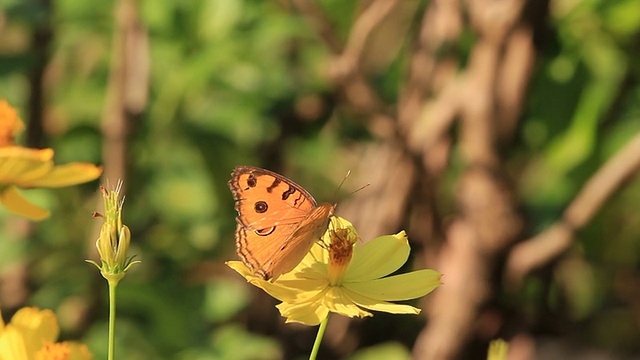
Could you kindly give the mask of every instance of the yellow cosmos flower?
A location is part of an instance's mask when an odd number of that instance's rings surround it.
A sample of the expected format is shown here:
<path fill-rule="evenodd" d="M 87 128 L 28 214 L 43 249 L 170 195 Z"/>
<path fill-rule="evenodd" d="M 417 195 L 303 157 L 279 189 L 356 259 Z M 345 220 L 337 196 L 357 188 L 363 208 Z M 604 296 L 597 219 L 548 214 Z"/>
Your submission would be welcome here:
<path fill-rule="evenodd" d="M 8 146 L 14 144 L 14 136 L 18 133 L 24 129 L 24 125 L 19 118 L 15 109 L 5 100 L 0 100 L 0 146 Z"/>
<path fill-rule="evenodd" d="M 491 341 L 488 352 L 487 359 L 490 360 L 504 360 L 507 358 L 508 348 L 509 346 L 507 342 L 501 339 L 496 339 L 498 340 Z"/>
<path fill-rule="evenodd" d="M 282 301 L 277 307 L 288 322 L 296 322 L 308 325 L 319 325 L 332 312 L 351 317 L 360 317 L 373 316 L 368 310 L 380 311 L 397 314 L 418 314 L 421 310 L 409 305 L 392 303 L 389 301 L 399 301 L 417 298 L 428 294 L 440 285 L 441 274 L 435 270 L 425 269 L 403 274 L 385 277 L 400 268 L 408 259 L 410 248 L 404 231 L 394 235 L 381 236 L 369 242 L 361 244 L 353 226 L 347 220 L 332 216 L 330 229 L 323 238 L 324 244 L 314 244 L 310 252 L 294 270 L 280 277 L 272 283 L 252 274 L 250 270 L 240 261 L 231 261 L 226 263 L 254 285 L 261 288 L 274 297 Z"/>
<path fill-rule="evenodd" d="M 0 100 L 0 203 L 9 211 L 17 215 L 23 216 L 33 220 L 41 220 L 49 216 L 49 212 L 33 204 L 27 200 L 18 192 L 17 188 L 54 188 L 74 185 L 90 181 L 99 177 L 102 172 L 101 168 L 88 163 L 73 163 L 56 166 L 52 160 L 54 153 L 52 149 L 34 149 L 13 145 L 14 136 L 17 132 L 21 131 L 24 127 L 15 110 L 5 101 Z"/>
<path fill-rule="evenodd" d="M 59 333 L 59 328 L 54 313 L 49 310 L 40 310 L 34 307 L 26 307 L 18 310 L 9 323 L 5 325 L 0 315 L 0 360 L 76 360 L 93 359 L 86 345 L 72 342 L 65 342 L 55 343 Z"/>

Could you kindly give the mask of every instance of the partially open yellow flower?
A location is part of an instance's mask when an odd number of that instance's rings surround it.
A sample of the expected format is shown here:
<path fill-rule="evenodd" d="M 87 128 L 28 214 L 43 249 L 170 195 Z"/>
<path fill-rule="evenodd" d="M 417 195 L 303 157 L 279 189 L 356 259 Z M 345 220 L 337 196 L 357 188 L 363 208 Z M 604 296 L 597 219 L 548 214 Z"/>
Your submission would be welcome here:
<path fill-rule="evenodd" d="M 231 261 L 226 263 L 254 285 L 261 288 L 274 297 L 282 301 L 277 307 L 288 322 L 296 322 L 308 325 L 318 325 L 332 312 L 351 317 L 373 316 L 367 309 L 397 314 L 418 314 L 421 310 L 410 305 L 396 304 L 389 302 L 418 298 L 429 293 L 441 284 L 440 280 L 441 274 L 434 270 L 426 269 L 403 274 L 385 277 L 397 270 L 407 261 L 410 249 L 406 235 L 403 231 L 397 234 L 382 236 L 364 244 L 358 243 L 358 237 L 352 225 L 344 219 L 332 216 L 330 229 L 323 238 L 324 244 L 315 244 L 310 252 L 294 270 L 282 276 L 272 283 L 256 276 L 240 261 Z"/>
<path fill-rule="evenodd" d="M 0 315 L 0 360 L 29 360 L 33 359 L 40 360 L 74 360 L 93 359 L 86 345 L 72 342 L 55 342 L 59 334 L 59 328 L 55 316 L 51 310 L 40 310 L 34 307 L 26 307 L 18 310 L 9 323 L 5 325 Z"/>
<path fill-rule="evenodd" d="M 73 163 L 56 166 L 53 161 L 53 149 L 34 149 L 13 145 L 13 136 L 24 127 L 17 114 L 6 102 L 0 100 L 0 203 L 9 211 L 15 214 L 23 216 L 33 220 L 41 220 L 49 216 L 49 212 L 33 204 L 27 200 L 18 192 L 17 188 L 54 188 L 74 185 L 90 181 L 99 177 L 102 172 L 101 168 L 89 163 Z"/>
<path fill-rule="evenodd" d="M 94 213 L 94 217 L 100 217 L 104 219 L 96 245 L 101 260 L 101 264 L 91 260 L 86 261 L 93 264 L 100 270 L 102 275 L 111 283 L 115 285 L 123 278 L 126 272 L 132 265 L 141 261 L 133 261 L 133 257 L 127 257 L 127 253 L 130 243 L 131 233 L 128 227 L 122 223 L 122 215 L 124 200 L 120 195 L 123 184 L 120 180 L 116 186 L 111 189 L 101 187 L 104 203 L 105 214 Z"/>
<path fill-rule="evenodd" d="M 504 360 L 507 358 L 508 348 L 509 346 L 507 342 L 501 339 L 491 341 L 488 352 L 487 360 Z"/>

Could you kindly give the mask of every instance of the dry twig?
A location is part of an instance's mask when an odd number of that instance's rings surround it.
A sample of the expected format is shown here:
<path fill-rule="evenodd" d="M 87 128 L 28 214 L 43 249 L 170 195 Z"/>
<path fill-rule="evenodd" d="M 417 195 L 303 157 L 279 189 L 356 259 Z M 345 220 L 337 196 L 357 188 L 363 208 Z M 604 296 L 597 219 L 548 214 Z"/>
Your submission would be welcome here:
<path fill-rule="evenodd" d="M 570 248 L 576 231 L 588 223 L 601 208 L 604 204 L 625 182 L 635 175 L 640 168 L 640 134 L 637 134 L 615 155 L 604 164 L 587 182 L 565 211 L 563 217 L 545 231 L 526 241 L 515 246 L 509 255 L 505 272 L 506 279 L 513 284 L 521 282 L 524 277 L 535 269 L 548 264 Z"/>

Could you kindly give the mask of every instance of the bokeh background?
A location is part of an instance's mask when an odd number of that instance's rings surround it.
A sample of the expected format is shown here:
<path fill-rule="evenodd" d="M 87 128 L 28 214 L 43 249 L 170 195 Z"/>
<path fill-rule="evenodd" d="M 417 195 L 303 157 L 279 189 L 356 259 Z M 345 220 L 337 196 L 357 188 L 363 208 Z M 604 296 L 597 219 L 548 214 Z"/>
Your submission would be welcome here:
<path fill-rule="evenodd" d="M 418 316 L 377 314 L 368 320 L 332 317 L 319 355 L 324 359 L 482 359 L 490 340 L 501 337 L 511 342 L 510 359 L 623 359 L 640 357 L 640 183 L 635 176 L 640 164 L 640 2 L 636 0 L 502 0 L 359 0 L 209 0 L 161 1 L 3 0 L 0 4 L 0 95 L 17 108 L 28 127 L 20 142 L 31 147 L 53 147 L 56 162 L 85 161 L 105 166 L 102 180 L 61 190 L 29 190 L 22 193 L 53 212 L 51 218 L 35 224 L 2 211 L 0 234 L 0 305 L 6 319 L 21 306 L 32 305 L 55 310 L 65 338 L 86 342 L 98 360 L 106 358 L 107 298 L 105 282 L 85 258 L 97 259 L 94 243 L 101 221 L 91 218 L 91 212 L 103 210 L 97 186 L 123 179 L 127 190 L 124 220 L 133 232 L 131 253 L 141 260 L 119 285 L 117 337 L 118 359 L 306 359 L 317 329 L 285 324 L 273 306 L 278 302 L 250 286 L 223 264 L 234 257 L 234 205 L 226 183 L 234 165 L 251 164 L 280 172 L 300 183 L 320 201 L 338 201 L 338 213 L 353 222 L 364 240 L 405 229 L 411 241 L 412 257 L 404 270 L 428 267 L 444 272 L 444 285 L 423 300 L 411 302 L 425 310 Z M 336 188 L 349 169 L 352 173 L 337 196 Z"/>

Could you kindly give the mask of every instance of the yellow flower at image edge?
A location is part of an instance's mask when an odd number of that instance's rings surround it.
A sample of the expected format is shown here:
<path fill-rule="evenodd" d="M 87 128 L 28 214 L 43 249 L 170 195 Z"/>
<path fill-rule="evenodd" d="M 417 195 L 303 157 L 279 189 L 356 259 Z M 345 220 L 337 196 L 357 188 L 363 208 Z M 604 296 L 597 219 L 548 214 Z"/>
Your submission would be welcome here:
<path fill-rule="evenodd" d="M 16 110 L 5 100 L 0 100 L 0 147 L 8 146 L 13 145 L 14 141 L 14 136 L 18 133 L 24 130 L 24 125 L 20 119 L 18 115 Z"/>
<path fill-rule="evenodd" d="M 92 359 L 92 355 L 85 345 L 73 342 L 55 342 L 59 334 L 59 330 L 56 318 L 51 310 L 42 310 L 32 307 L 26 307 L 18 310 L 9 323 L 5 325 L 0 316 L 0 360 L 28 360 L 32 359 L 39 360 L 75 360 Z"/>
<path fill-rule="evenodd" d="M 93 180 L 100 176 L 102 169 L 94 165 L 86 163 L 73 163 L 55 166 L 52 159 L 54 154 L 52 149 L 33 149 L 15 146 L 0 147 L 0 203 L 11 212 L 35 220 L 40 220 L 45 218 L 49 215 L 48 211 L 37 206 L 28 201 L 18 192 L 17 188 L 53 188 L 74 185 Z"/>
<path fill-rule="evenodd" d="M 14 145 L 14 136 L 24 129 L 24 125 L 18 116 L 17 111 L 5 100 L 0 99 L 0 202 L 6 209 L 15 214 L 23 216 L 33 220 L 41 220 L 49 216 L 49 212 L 29 202 L 18 192 L 16 188 L 53 188 L 74 185 L 93 180 L 99 177 L 102 172 L 101 168 L 88 163 L 77 163 L 55 166 L 52 159 L 54 154 L 52 149 L 34 149 Z"/>
<path fill-rule="evenodd" d="M 508 350 L 509 346 L 507 342 L 501 339 L 497 339 L 490 342 L 487 358 L 487 360 L 504 360 L 507 358 Z"/>
<path fill-rule="evenodd" d="M 261 288 L 274 297 L 282 301 L 277 307 L 288 322 L 296 322 L 308 325 L 318 325 L 332 312 L 351 317 L 373 316 L 368 310 L 399 314 L 418 314 L 421 310 L 409 305 L 392 303 L 389 301 L 399 301 L 417 298 L 428 294 L 440 285 L 441 274 L 434 270 L 426 269 L 385 277 L 400 268 L 408 259 L 410 248 L 404 231 L 394 235 L 381 236 L 364 244 L 359 244 L 357 235 L 352 225 L 344 219 L 333 216 L 329 230 L 324 237 L 324 246 L 314 244 L 310 252 L 294 270 L 280 277 L 272 283 L 252 274 L 248 268 L 240 261 L 231 261 L 226 263 L 254 285 Z"/>

